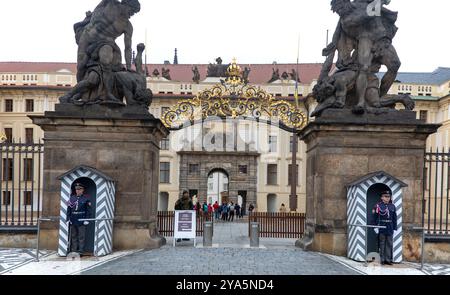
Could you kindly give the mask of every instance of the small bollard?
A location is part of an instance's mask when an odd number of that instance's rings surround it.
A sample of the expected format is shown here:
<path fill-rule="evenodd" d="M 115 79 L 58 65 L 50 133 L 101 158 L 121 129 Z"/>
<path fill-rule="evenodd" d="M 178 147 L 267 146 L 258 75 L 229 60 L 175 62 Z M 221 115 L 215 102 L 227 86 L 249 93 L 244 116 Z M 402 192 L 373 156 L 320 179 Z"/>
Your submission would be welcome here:
<path fill-rule="evenodd" d="M 212 247 L 213 228 L 213 226 L 212 222 L 205 222 L 204 225 L 203 242 L 203 246 L 206 247 Z"/>
<path fill-rule="evenodd" d="M 250 247 L 259 247 L 259 223 L 255 222 L 251 222 L 250 227 Z"/>

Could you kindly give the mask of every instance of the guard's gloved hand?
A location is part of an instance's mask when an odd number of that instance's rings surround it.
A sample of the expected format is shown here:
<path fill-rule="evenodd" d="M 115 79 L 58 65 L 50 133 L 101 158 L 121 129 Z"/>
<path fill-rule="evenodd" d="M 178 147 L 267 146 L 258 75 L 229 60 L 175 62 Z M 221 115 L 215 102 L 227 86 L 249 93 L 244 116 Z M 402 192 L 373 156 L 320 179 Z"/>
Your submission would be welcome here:
<path fill-rule="evenodd" d="M 377 234 L 379 234 L 379 229 L 378 228 L 374 228 L 374 232 Z"/>
<path fill-rule="evenodd" d="M 88 221 L 84 221 L 83 224 L 83 225 L 87 226 L 85 225 L 89 225 L 89 222 Z"/>

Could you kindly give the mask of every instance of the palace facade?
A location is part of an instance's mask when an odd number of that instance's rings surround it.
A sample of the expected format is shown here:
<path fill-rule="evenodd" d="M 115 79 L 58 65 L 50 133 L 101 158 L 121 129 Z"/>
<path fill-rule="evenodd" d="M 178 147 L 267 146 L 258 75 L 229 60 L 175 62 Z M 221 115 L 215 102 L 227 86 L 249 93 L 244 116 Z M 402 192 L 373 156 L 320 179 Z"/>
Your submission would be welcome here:
<path fill-rule="evenodd" d="M 289 207 L 290 183 L 290 167 L 292 160 L 293 134 L 276 127 L 245 120 L 230 120 L 226 122 L 213 121 L 172 132 L 169 137 L 161 142 L 159 211 L 173 210 L 173 206 L 183 190 L 187 190 L 200 201 L 214 202 L 226 199 L 241 203 L 247 207 L 251 202 L 261 211 L 276 212 L 283 202 Z M 39 142 L 45 138 L 41 129 L 33 124 L 27 115 L 41 115 L 46 111 L 53 111 L 58 98 L 76 84 L 76 63 L 0 62 L 0 133 L 4 134 L 9 142 Z M 428 148 L 450 149 L 450 68 L 439 68 L 431 73 L 400 73 L 389 94 L 410 94 L 416 102 L 417 118 L 430 123 L 443 124 L 438 133 L 428 138 Z M 155 117 L 159 117 L 182 100 L 192 99 L 199 93 L 221 82 L 219 77 L 208 77 L 208 65 L 149 64 L 147 82 L 154 95 L 150 111 Z M 249 69 L 248 76 L 249 83 L 264 90 L 277 98 L 290 101 L 295 105 L 296 72 L 298 72 L 298 83 L 299 105 L 307 115 L 315 108 L 315 102 L 307 96 L 316 84 L 322 64 L 275 64 L 240 64 L 241 69 Z M 298 173 L 298 212 L 305 212 L 305 199 L 306 145 L 299 140 L 297 157 Z"/>

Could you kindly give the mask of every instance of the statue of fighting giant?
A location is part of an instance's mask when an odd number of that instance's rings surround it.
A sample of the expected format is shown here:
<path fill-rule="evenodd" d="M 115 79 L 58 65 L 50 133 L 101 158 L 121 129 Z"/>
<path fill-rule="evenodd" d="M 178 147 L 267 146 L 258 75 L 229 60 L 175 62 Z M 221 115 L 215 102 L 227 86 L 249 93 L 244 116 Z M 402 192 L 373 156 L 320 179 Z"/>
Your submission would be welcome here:
<path fill-rule="evenodd" d="M 124 96 L 128 104 L 138 104 L 148 108 L 151 99 L 151 91 L 146 86 L 145 73 L 142 69 L 141 55 L 145 47 L 141 43 L 138 47 L 138 53 L 136 71 L 132 69 L 132 43 L 133 27 L 130 21 L 131 17 L 140 11 L 140 4 L 138 0 L 102 0 L 92 12 L 87 12 L 84 20 L 74 25 L 75 38 L 78 45 L 77 66 L 77 85 L 60 99 L 61 103 L 71 103 L 79 105 L 92 104 L 99 104 L 123 106 Z M 115 40 L 124 34 L 125 48 L 125 68 L 122 63 L 122 53 Z"/>
<path fill-rule="evenodd" d="M 398 103 L 402 103 L 406 109 L 414 109 L 414 101 L 407 95 L 398 96 L 386 95 L 394 82 L 401 64 L 400 60 L 392 43 L 398 29 L 395 25 L 397 18 L 397 13 L 389 10 L 383 6 L 389 4 L 391 0 L 331 0 L 332 11 L 337 13 L 340 17 L 332 42 L 323 51 L 323 55 L 327 57 L 317 84 L 314 89 L 313 94 L 320 104 L 311 116 L 320 116 L 325 109 L 351 107 L 354 113 L 361 114 L 365 112 L 374 113 L 381 113 L 393 108 Z M 377 75 L 382 65 L 386 66 L 388 70 L 380 81 Z M 331 73 L 336 50 L 338 54 L 335 70 Z"/>

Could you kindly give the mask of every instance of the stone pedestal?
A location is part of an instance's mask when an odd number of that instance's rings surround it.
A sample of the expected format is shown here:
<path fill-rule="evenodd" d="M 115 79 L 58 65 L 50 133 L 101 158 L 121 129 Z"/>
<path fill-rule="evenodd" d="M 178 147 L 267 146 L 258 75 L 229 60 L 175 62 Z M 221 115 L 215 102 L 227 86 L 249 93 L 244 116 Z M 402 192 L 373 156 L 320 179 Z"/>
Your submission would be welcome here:
<path fill-rule="evenodd" d="M 157 248 L 165 244 L 165 239 L 157 232 L 157 208 L 159 177 L 159 141 L 170 133 L 160 121 L 141 108 L 125 107 L 113 109 L 97 105 L 81 107 L 70 105 L 56 105 L 56 112 L 46 112 L 44 116 L 30 116 L 34 123 L 44 129 L 44 175 L 42 216 L 59 216 L 60 206 L 60 182 L 57 177 L 79 165 L 84 165 L 92 167 L 109 175 L 117 181 L 116 193 L 115 212 L 116 219 L 114 223 L 113 246 L 115 250 L 132 249 L 148 249 Z M 45 223 L 41 232 L 41 242 L 42 248 L 57 250 L 58 223 L 51 224 Z"/>
<path fill-rule="evenodd" d="M 346 185 L 365 175 L 378 171 L 384 171 L 394 176 L 408 185 L 404 190 L 403 201 L 403 223 L 404 233 L 412 239 L 405 239 L 403 246 L 404 259 L 408 260 L 414 256 L 413 249 L 409 244 L 420 238 L 407 228 L 421 225 L 422 209 L 422 189 L 424 158 L 427 137 L 438 130 L 439 125 L 426 124 L 416 119 L 415 112 L 407 111 L 394 111 L 380 115 L 371 115 L 357 116 L 352 114 L 350 110 L 326 110 L 323 115 L 299 133 L 300 138 L 307 143 L 307 168 L 306 209 L 307 227 L 305 237 L 297 241 L 296 246 L 309 250 L 317 251 L 336 255 L 345 256 L 347 251 L 347 214 Z"/>

